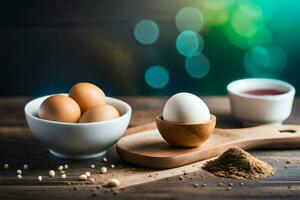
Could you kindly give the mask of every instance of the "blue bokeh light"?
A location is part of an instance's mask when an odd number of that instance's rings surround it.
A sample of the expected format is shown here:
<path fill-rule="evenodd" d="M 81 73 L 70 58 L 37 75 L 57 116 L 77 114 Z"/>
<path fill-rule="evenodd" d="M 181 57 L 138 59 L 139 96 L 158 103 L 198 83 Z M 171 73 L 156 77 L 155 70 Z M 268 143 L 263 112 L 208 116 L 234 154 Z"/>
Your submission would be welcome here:
<path fill-rule="evenodd" d="M 185 68 L 187 72 L 191 77 L 200 79 L 201 78 L 205 77 L 208 73 L 210 69 L 210 66 L 209 61 L 206 56 L 202 54 L 198 54 L 190 57 L 187 57 L 185 61 Z"/>
<path fill-rule="evenodd" d="M 157 66 L 152 66 L 147 69 L 144 76 L 146 82 L 150 87 L 158 89 L 161 88 L 165 87 L 169 82 L 169 74 L 166 68 L 161 66 Z"/>
<path fill-rule="evenodd" d="M 157 24 L 154 21 L 150 20 L 143 20 L 136 24 L 136 25 L 134 29 L 134 36 L 136 40 L 140 43 L 144 45 L 149 45 L 155 43 L 159 37 L 159 28 Z"/>
<path fill-rule="evenodd" d="M 178 36 L 176 40 L 176 47 L 178 52 L 182 55 L 188 57 L 199 54 L 203 50 L 204 46 L 204 41 L 203 39 L 200 35 L 193 31 L 182 31 Z"/>

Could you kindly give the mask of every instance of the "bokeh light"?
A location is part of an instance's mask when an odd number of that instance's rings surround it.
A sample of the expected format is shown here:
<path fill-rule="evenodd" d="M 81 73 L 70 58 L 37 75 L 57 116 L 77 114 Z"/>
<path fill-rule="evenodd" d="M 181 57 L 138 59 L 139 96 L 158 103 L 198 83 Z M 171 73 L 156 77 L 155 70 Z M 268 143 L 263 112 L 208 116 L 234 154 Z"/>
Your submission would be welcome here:
<path fill-rule="evenodd" d="M 191 77 L 196 78 L 202 78 L 206 76 L 208 74 L 210 67 L 209 61 L 206 56 L 202 54 L 198 54 L 190 57 L 187 57 L 185 61 L 185 67 L 187 72 Z"/>
<path fill-rule="evenodd" d="M 240 35 L 244 37 L 254 37 L 263 27 L 264 23 L 262 11 L 260 7 L 256 4 L 252 3 L 253 4 L 247 3 L 249 4 L 241 4 L 234 13 L 232 17 L 231 24 L 232 27 L 235 32 Z"/>
<path fill-rule="evenodd" d="M 225 31 L 227 37 L 232 44 L 239 48 L 243 49 L 247 49 L 255 46 L 262 45 L 270 45 L 272 42 L 273 38 L 272 34 L 270 30 L 266 28 L 261 29 L 259 33 L 258 33 L 253 37 L 244 37 L 238 34 L 233 30 L 231 26 L 227 26 L 226 30 Z"/>
<path fill-rule="evenodd" d="M 249 51 L 245 54 L 244 61 L 244 65 L 247 72 L 251 75 L 255 77 L 276 77 L 280 75 L 284 68 L 286 63 L 286 56 L 284 52 L 281 48 L 274 46 L 262 47 L 264 46 L 257 46 L 247 50 Z"/>
<path fill-rule="evenodd" d="M 203 17 L 202 13 L 198 8 L 194 7 L 185 7 L 180 10 L 179 11 L 176 15 L 175 21 L 177 29 L 181 32 L 184 31 L 189 30 L 197 32 L 199 32 L 203 24 Z"/>
<path fill-rule="evenodd" d="M 234 0 L 205 0 L 200 2 L 201 4 L 201 10 L 202 8 L 204 19 L 205 17 L 204 25 L 207 26 L 216 25 L 214 26 L 226 24 L 227 23 L 229 19 L 231 14 L 230 13 L 231 9 L 234 5 L 236 1 Z"/>
<path fill-rule="evenodd" d="M 182 31 L 178 36 L 176 40 L 176 47 L 178 52 L 182 55 L 187 57 L 192 56 L 198 54 L 203 50 L 204 46 L 204 41 L 202 37 L 198 34 L 193 31 Z"/>
<path fill-rule="evenodd" d="M 169 80 L 169 74 L 166 68 L 161 66 L 152 66 L 148 68 L 145 73 L 145 80 L 146 82 L 150 87 L 158 89 L 161 88 L 165 87 L 168 84 Z"/>
<path fill-rule="evenodd" d="M 155 43 L 159 37 L 159 28 L 157 24 L 154 21 L 150 20 L 142 20 L 136 25 L 134 31 L 134 35 L 137 41 L 142 44 L 145 45 L 149 45 Z"/>

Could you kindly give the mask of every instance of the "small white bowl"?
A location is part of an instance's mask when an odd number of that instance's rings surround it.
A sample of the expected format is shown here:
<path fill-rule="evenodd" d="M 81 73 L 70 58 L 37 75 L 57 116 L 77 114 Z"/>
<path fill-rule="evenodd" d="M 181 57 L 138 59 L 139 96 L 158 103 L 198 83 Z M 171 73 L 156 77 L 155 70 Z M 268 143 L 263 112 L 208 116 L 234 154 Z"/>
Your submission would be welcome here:
<path fill-rule="evenodd" d="M 53 95 L 49 95 L 35 99 L 26 104 L 24 109 L 26 118 L 28 125 L 32 132 L 33 136 L 48 147 L 50 152 L 54 155 L 62 158 L 75 159 L 86 159 L 98 157 L 104 155 L 109 147 L 110 147 L 122 137 L 128 126 L 131 116 L 132 109 L 128 104 L 116 98 L 106 97 L 106 102 L 116 108 L 120 112 L 121 116 L 115 119 L 106 121 L 89 123 L 68 123 L 45 120 L 38 117 L 38 110 L 42 102 L 48 97 Z"/>
<path fill-rule="evenodd" d="M 231 111 L 233 116 L 238 119 L 243 123 L 247 125 L 255 125 L 269 123 L 282 123 L 286 119 L 287 119 L 291 112 L 295 93 L 295 88 L 290 84 L 286 82 L 278 80 L 273 79 L 257 78 L 251 78 L 249 79 L 244 79 L 235 81 L 230 83 L 227 87 L 228 92 L 231 104 Z M 285 93 L 277 95 L 258 95 L 246 94 L 245 91 L 254 90 L 257 89 L 272 89 L 284 91 Z"/>

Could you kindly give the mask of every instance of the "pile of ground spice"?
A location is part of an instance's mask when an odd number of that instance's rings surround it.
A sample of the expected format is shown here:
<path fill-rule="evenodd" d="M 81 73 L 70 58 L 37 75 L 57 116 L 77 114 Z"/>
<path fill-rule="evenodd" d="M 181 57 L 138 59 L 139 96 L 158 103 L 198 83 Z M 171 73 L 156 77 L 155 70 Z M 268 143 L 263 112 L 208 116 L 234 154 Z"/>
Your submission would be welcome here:
<path fill-rule="evenodd" d="M 269 176 L 273 174 L 273 168 L 268 164 L 254 157 L 250 154 L 242 149 L 234 147 L 229 149 L 216 159 L 208 162 L 203 166 L 203 169 L 217 176 L 229 178 L 242 179 L 256 179 L 263 178 Z"/>

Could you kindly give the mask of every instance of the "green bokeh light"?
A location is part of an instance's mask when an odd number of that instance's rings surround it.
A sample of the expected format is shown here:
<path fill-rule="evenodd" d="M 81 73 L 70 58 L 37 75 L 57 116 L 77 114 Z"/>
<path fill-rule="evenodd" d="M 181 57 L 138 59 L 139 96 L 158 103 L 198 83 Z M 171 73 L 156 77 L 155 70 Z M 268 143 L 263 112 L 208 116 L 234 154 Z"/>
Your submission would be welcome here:
<path fill-rule="evenodd" d="M 231 26 L 227 26 L 227 27 L 225 30 L 226 35 L 230 42 L 237 47 L 243 49 L 247 49 L 255 46 L 262 45 L 270 45 L 272 42 L 273 38 L 272 34 L 270 30 L 266 28 L 261 29 L 254 37 L 244 37 L 238 34 L 233 30 Z"/>
<path fill-rule="evenodd" d="M 208 73 L 210 68 L 210 65 L 208 60 L 206 56 L 202 54 L 199 54 L 191 57 L 187 57 L 185 61 L 185 67 L 187 72 L 191 77 L 196 78 L 201 78 L 205 77 Z"/>
<path fill-rule="evenodd" d="M 251 75 L 255 77 L 277 77 L 280 75 L 284 68 L 286 63 L 286 57 L 284 52 L 281 48 L 274 46 L 262 47 L 264 46 L 257 46 L 247 50 L 249 51 L 245 54 L 244 61 L 244 65 L 247 72 Z"/>
<path fill-rule="evenodd" d="M 181 32 L 184 31 L 189 30 L 197 32 L 199 32 L 203 24 L 203 17 L 202 13 L 198 8 L 194 7 L 185 7 L 180 10 L 179 11 L 176 15 L 175 21 L 177 29 Z"/>
<path fill-rule="evenodd" d="M 169 80 L 169 74 L 167 70 L 167 69 L 161 66 L 150 66 L 146 71 L 144 76 L 145 78 L 146 83 L 151 87 L 154 88 L 159 89 L 164 87 L 168 84 Z"/>
<path fill-rule="evenodd" d="M 137 41 L 142 44 L 145 45 L 149 45 L 155 43 L 159 37 L 159 28 L 157 24 L 154 21 L 150 20 L 142 20 L 136 25 L 134 31 L 134 35 Z"/>
<path fill-rule="evenodd" d="M 198 34 L 193 31 L 182 31 L 178 36 L 176 40 L 176 47 L 178 52 L 184 56 L 188 57 L 191 56 L 195 55 L 199 53 L 203 50 L 204 46 L 204 41 L 202 37 Z"/>
<path fill-rule="evenodd" d="M 231 22 L 231 25 L 234 31 L 238 34 L 244 37 L 254 37 L 263 28 L 264 24 L 263 16 L 261 8 L 257 5 L 253 3 L 252 4 L 248 3 L 249 4 L 241 4 L 233 14 Z"/>

